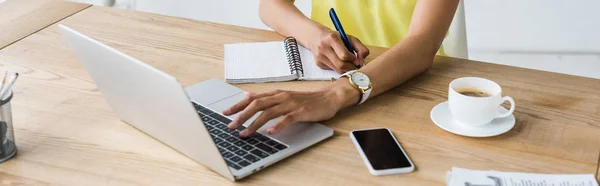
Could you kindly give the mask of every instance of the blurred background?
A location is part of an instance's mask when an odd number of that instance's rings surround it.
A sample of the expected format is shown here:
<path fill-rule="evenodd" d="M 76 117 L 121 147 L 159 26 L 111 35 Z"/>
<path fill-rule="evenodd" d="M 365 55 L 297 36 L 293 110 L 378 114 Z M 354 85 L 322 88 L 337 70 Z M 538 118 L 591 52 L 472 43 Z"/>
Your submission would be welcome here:
<path fill-rule="evenodd" d="M 487 62 L 568 74 L 600 79 L 600 33 L 600 11 L 596 11 L 600 4 L 600 0 L 486 0 L 463 0 L 462 8 L 457 12 L 450 35 L 454 35 L 443 45 L 456 49 L 452 56 Z M 258 0 L 69 0 L 72 1 L 142 11 L 206 21 L 270 30 L 272 30 L 262 23 L 258 15 Z M 296 0 L 296 4 L 305 15 L 310 16 L 311 0 Z"/>

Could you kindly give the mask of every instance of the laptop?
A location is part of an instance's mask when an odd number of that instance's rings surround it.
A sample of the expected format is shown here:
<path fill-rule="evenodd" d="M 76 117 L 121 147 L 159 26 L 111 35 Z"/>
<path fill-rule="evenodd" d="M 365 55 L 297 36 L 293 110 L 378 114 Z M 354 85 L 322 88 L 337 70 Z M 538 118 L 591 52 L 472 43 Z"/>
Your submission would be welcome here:
<path fill-rule="evenodd" d="M 272 120 L 248 138 L 242 140 L 237 134 L 253 121 L 247 122 L 241 127 L 236 130 L 230 130 L 226 127 L 236 115 L 229 117 L 221 114 L 223 110 L 242 100 L 245 95 L 244 91 L 217 79 L 210 79 L 185 88 L 173 77 L 134 58 L 63 25 L 59 25 L 62 35 L 76 55 L 97 86 L 107 103 L 120 119 L 201 164 L 208 167 L 231 181 L 238 180 L 311 146 L 333 135 L 333 130 L 319 123 L 312 123 L 294 124 L 277 134 L 271 135 L 267 134 L 266 130 L 281 118 Z"/>

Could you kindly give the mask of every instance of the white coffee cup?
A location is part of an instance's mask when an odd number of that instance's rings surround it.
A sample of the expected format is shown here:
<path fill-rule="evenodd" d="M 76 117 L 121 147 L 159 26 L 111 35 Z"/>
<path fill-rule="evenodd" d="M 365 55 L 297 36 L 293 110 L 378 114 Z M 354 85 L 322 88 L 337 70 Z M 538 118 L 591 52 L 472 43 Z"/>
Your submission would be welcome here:
<path fill-rule="evenodd" d="M 449 85 L 449 92 L 448 99 L 450 112 L 455 121 L 466 126 L 472 126 L 472 127 L 485 125 L 491 122 L 493 119 L 506 117 L 511 115 L 515 108 L 515 103 L 512 97 L 506 96 L 502 97 L 502 88 L 496 83 L 487 79 L 475 77 L 464 77 L 453 80 Z M 484 97 L 479 97 L 463 95 L 458 91 L 464 91 L 468 89 L 480 91 L 488 95 Z M 501 112 L 499 108 L 506 101 L 510 101 L 511 106 L 508 112 Z"/>

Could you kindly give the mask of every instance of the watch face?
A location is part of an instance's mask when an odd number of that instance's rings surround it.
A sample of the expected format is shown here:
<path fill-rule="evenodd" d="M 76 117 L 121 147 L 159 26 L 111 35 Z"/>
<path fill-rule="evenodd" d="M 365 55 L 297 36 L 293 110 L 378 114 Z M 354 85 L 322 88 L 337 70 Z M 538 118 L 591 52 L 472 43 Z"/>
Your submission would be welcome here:
<path fill-rule="evenodd" d="M 352 74 L 351 78 L 352 82 L 358 86 L 358 87 L 363 88 L 368 88 L 370 84 L 370 80 L 368 76 L 365 74 L 361 72 L 356 72 Z"/>

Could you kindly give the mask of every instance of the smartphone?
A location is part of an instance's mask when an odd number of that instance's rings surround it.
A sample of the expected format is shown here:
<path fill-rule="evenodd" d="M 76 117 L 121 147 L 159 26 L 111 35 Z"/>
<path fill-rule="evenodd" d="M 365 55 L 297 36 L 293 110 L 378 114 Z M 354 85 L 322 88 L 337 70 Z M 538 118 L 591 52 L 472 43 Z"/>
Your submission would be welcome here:
<path fill-rule="evenodd" d="M 376 128 L 372 129 L 355 130 L 350 133 L 351 138 L 363 160 L 371 174 L 376 176 L 383 175 L 406 173 L 414 172 L 414 165 L 389 129 L 385 128 Z"/>

